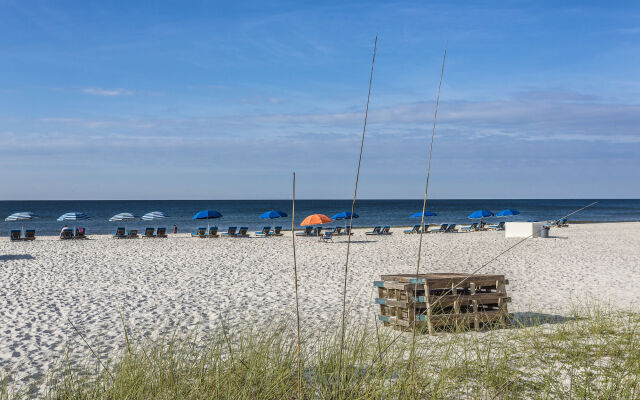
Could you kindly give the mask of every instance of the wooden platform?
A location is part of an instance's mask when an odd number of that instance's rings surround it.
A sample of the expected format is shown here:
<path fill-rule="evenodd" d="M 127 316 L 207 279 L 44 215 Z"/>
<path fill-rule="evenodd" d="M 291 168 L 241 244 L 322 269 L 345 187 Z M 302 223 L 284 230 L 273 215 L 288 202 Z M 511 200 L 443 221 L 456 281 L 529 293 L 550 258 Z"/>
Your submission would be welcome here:
<path fill-rule="evenodd" d="M 478 331 L 482 326 L 494 323 L 506 325 L 507 304 L 510 300 L 506 292 L 507 281 L 503 275 L 472 275 L 452 273 L 430 273 L 417 275 L 413 274 L 381 275 L 381 281 L 375 281 L 374 285 L 378 288 L 378 296 L 375 301 L 380 307 L 380 314 L 378 318 L 384 325 L 403 330 L 412 329 L 415 322 L 417 328 L 433 333 L 435 327 L 458 327 L 471 326 Z"/>

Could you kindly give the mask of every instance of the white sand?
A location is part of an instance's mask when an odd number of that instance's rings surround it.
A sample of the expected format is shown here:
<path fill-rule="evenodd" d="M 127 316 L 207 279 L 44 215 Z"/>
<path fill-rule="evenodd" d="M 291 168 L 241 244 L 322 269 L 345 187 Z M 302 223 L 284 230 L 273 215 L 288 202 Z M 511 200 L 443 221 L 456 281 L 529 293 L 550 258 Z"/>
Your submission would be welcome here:
<path fill-rule="evenodd" d="M 284 237 L 235 239 L 201 239 L 182 236 L 159 239 L 114 240 L 106 236 L 93 236 L 87 241 L 61 241 L 51 237 L 29 242 L 11 243 L 8 239 L 0 241 L 0 370 L 28 382 L 26 376 L 45 372 L 58 363 L 68 345 L 74 349 L 73 357 L 90 356 L 68 321 L 72 321 L 86 336 L 88 342 L 103 355 L 119 347 L 123 342 L 121 314 L 136 336 L 178 326 L 185 329 L 215 327 L 223 318 L 232 324 L 247 321 L 267 321 L 290 314 L 294 306 L 291 236 Z M 550 231 L 553 238 L 529 240 L 479 272 L 505 274 L 509 280 L 510 311 L 558 312 L 588 299 L 597 299 L 622 307 L 638 307 L 640 298 L 640 223 L 578 224 Z M 332 243 L 323 243 L 311 238 L 296 238 L 303 326 L 321 326 L 326 322 L 339 320 L 346 237 L 339 237 Z M 392 236 L 368 237 L 358 230 L 352 239 L 349 285 L 349 302 L 353 311 L 373 316 L 372 282 L 384 273 L 414 273 L 419 235 L 406 235 L 397 227 Z M 471 272 L 520 239 L 505 239 L 503 232 L 478 232 L 474 233 L 430 234 L 424 236 L 422 272 Z"/>

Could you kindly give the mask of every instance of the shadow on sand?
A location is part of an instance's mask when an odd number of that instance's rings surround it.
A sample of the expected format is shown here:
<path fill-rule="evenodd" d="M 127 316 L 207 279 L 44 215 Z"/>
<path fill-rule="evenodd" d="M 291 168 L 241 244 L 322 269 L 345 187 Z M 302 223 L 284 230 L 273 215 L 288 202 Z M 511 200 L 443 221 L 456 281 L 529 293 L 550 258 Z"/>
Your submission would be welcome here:
<path fill-rule="evenodd" d="M 11 254 L 9 255 L 0 255 L 0 261 L 21 260 L 32 260 L 36 258 L 29 254 Z"/>

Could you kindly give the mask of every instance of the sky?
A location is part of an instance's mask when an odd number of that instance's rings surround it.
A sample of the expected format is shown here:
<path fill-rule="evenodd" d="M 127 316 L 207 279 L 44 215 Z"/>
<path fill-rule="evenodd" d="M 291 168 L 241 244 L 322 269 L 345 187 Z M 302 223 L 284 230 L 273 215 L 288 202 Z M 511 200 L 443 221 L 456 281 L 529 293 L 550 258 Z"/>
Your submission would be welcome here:
<path fill-rule="evenodd" d="M 0 200 L 86 199 L 290 199 L 292 174 L 296 172 L 296 198 L 349 198 L 353 196 L 375 36 L 378 40 L 358 193 L 359 198 L 423 198 L 428 154 L 443 53 L 447 51 L 435 136 L 428 197 L 434 198 L 640 198 L 640 3 L 634 2 L 350 2 L 60 1 L 0 0 Z"/>

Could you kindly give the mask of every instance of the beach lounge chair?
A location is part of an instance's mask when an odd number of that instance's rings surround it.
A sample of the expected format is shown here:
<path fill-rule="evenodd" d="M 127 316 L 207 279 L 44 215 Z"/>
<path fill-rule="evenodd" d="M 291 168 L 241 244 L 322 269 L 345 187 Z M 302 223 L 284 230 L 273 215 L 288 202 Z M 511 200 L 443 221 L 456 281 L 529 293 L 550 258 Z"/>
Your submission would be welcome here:
<path fill-rule="evenodd" d="M 229 227 L 227 231 L 222 233 L 222 235 L 228 237 L 232 237 L 236 236 L 237 228 L 238 227 L 232 226 L 234 227 Z"/>
<path fill-rule="evenodd" d="M 79 227 L 76 229 L 75 238 L 78 239 L 85 239 L 87 238 L 86 233 L 86 229 L 83 227 Z"/>
<path fill-rule="evenodd" d="M 236 235 L 234 236 L 239 237 L 249 237 L 248 230 L 250 228 L 246 227 L 240 227 Z"/>
<path fill-rule="evenodd" d="M 452 233 L 457 232 L 456 227 L 458 225 L 454 224 L 449 224 L 445 231 L 443 232 L 448 233 Z"/>
<path fill-rule="evenodd" d="M 270 236 L 271 227 L 269 226 L 264 226 L 261 231 L 255 232 L 255 236 L 260 237 L 266 237 Z"/>
<path fill-rule="evenodd" d="M 495 230 L 504 230 L 505 228 L 505 223 L 506 222 L 502 221 L 497 224 L 488 225 L 487 228 Z"/>
<path fill-rule="evenodd" d="M 408 230 L 407 230 L 402 231 L 406 234 L 420 233 L 420 226 L 419 224 L 412 226 L 412 229 Z"/>
<path fill-rule="evenodd" d="M 274 226 L 274 231 L 270 233 L 271 235 L 276 236 L 283 236 L 282 229 L 282 227 L 280 226 L 276 226 L 275 228 Z"/>
<path fill-rule="evenodd" d="M 124 238 L 126 237 L 125 232 L 125 228 L 123 227 L 119 227 L 115 230 L 117 231 L 111 236 L 114 238 Z"/>
<path fill-rule="evenodd" d="M 323 241 L 332 241 L 332 236 L 333 236 L 335 232 L 335 228 L 331 229 L 327 229 L 324 233 L 324 235 L 320 236 L 320 239 Z"/>
<path fill-rule="evenodd" d="M 156 237 L 161 238 L 167 238 L 166 229 L 165 227 L 159 227 L 158 229 L 157 227 Z"/>
<path fill-rule="evenodd" d="M 559 223 L 558 226 L 559 227 L 567 227 L 569 226 L 567 222 L 567 218 L 562 219 Z"/>
<path fill-rule="evenodd" d="M 191 237 L 207 238 L 206 228 L 204 227 L 198 227 L 196 231 L 191 233 Z"/>
<path fill-rule="evenodd" d="M 218 227 L 216 226 L 212 226 L 214 227 L 210 227 L 208 237 L 213 238 L 219 237 L 218 232 Z"/>
<path fill-rule="evenodd" d="M 73 236 L 73 231 L 71 228 L 67 228 L 62 230 L 60 235 L 60 239 L 66 240 L 69 239 L 73 239 L 74 235 Z"/>
<path fill-rule="evenodd" d="M 127 233 L 127 238 L 132 239 L 138 238 L 138 231 L 135 229 L 133 229 L 128 232 Z"/>
<path fill-rule="evenodd" d="M 21 240 L 21 230 L 11 230 L 10 233 L 10 240 L 13 241 L 17 241 Z"/>
<path fill-rule="evenodd" d="M 23 240 L 35 240 L 35 230 L 31 229 L 27 229 L 29 230 L 25 230 L 25 234 Z"/>
<path fill-rule="evenodd" d="M 393 233 L 391 232 L 390 231 L 390 226 L 384 226 L 381 231 L 380 234 L 385 235 L 389 235 Z"/>
<path fill-rule="evenodd" d="M 146 238 L 155 238 L 154 229 L 153 227 L 146 227 L 145 230 L 144 235 L 141 237 Z"/>
<path fill-rule="evenodd" d="M 367 232 L 365 232 L 365 235 L 376 235 L 380 234 L 382 227 L 380 226 L 375 226 L 371 231 Z"/>
<path fill-rule="evenodd" d="M 340 235 L 344 234 L 342 232 L 342 227 L 340 226 L 334 228 L 334 232 L 333 235 Z"/>
<path fill-rule="evenodd" d="M 441 224 L 440 226 L 429 231 L 431 233 L 441 232 L 445 232 L 448 226 L 448 224 Z"/>
<path fill-rule="evenodd" d="M 309 226 L 306 226 L 304 230 L 301 232 L 296 232 L 295 235 L 298 236 L 311 236 L 313 227 Z"/>
<path fill-rule="evenodd" d="M 461 232 L 467 232 L 474 231 L 477 229 L 478 223 L 473 223 L 467 226 L 462 226 L 460 229 Z"/>

